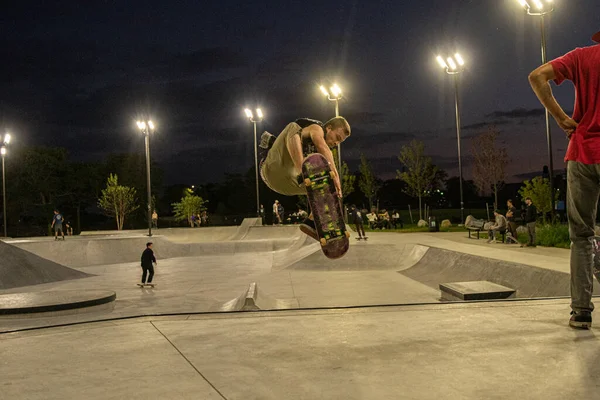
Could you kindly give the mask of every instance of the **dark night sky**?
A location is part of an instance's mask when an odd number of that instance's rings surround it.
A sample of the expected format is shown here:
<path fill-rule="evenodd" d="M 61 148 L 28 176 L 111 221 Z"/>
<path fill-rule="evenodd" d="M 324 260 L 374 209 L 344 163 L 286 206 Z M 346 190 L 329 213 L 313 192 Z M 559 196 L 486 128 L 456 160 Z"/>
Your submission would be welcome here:
<path fill-rule="evenodd" d="M 540 36 L 538 19 L 525 15 L 516 0 L 322 1 L 132 1 L 125 2 L 106 1 L 84 2 L 18 2 L 0 12 L 2 60 L 0 64 L 0 125 L 14 133 L 14 146 L 43 144 L 67 147 L 75 159 L 98 160 L 110 152 L 143 151 L 143 141 L 134 124 L 139 113 L 149 113 L 159 128 L 151 142 L 152 156 L 167 171 L 167 183 L 197 183 L 220 180 L 224 172 L 246 171 L 253 163 L 252 125 L 243 117 L 243 107 L 261 106 L 267 116 L 262 128 L 277 133 L 290 121 L 303 115 L 325 120 L 333 115 L 333 105 L 325 100 L 316 87 L 320 82 L 338 82 L 346 97 L 339 107 L 354 129 L 352 137 L 343 145 L 342 156 L 356 170 L 361 151 L 371 160 L 382 178 L 391 178 L 400 166 L 397 157 L 401 146 L 413 138 L 422 139 L 434 161 L 452 175 L 457 173 L 453 85 L 434 60 L 437 52 L 460 50 L 469 68 L 461 77 L 464 173 L 470 177 L 470 137 L 484 129 L 486 123 L 496 123 L 512 157 L 509 175 L 539 170 L 547 159 L 543 112 L 527 81 L 527 74 L 540 63 Z M 549 60 L 579 46 L 593 45 L 589 37 L 600 29 L 600 2 L 592 0 L 555 0 L 556 10 L 547 22 Z M 555 169 L 562 169 L 566 140 L 553 122 Z M 574 97 L 570 82 L 553 90 L 564 108 L 571 111 Z"/>

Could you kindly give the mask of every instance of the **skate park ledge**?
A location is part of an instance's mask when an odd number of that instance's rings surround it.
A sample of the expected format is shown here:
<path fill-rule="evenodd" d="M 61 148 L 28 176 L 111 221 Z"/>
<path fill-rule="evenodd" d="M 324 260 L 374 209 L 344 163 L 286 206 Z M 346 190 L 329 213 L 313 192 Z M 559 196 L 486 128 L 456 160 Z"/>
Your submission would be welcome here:
<path fill-rule="evenodd" d="M 456 301 L 461 300 L 465 301 L 480 300 L 496 300 L 501 299 L 514 298 L 517 290 L 487 281 L 471 281 L 469 282 L 460 282 L 444 283 L 439 285 L 442 296 L 442 300 L 449 301 Z"/>
<path fill-rule="evenodd" d="M 100 290 L 59 290 L 55 291 L 49 291 L 18 293 L 0 295 L 0 316 L 19 316 L 25 314 L 33 314 L 55 312 L 82 309 L 98 306 L 114 302 L 116 298 L 116 293 L 112 291 Z"/>

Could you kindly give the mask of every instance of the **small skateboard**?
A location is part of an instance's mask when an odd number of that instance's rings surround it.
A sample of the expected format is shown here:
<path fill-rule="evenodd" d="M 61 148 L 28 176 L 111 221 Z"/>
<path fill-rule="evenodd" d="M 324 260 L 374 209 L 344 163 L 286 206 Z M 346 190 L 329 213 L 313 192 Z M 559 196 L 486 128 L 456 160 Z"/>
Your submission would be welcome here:
<path fill-rule="evenodd" d="M 336 192 L 331 170 L 327 161 L 323 155 L 316 153 L 307 156 L 302 165 L 302 173 L 307 191 L 309 205 L 314 217 L 315 225 L 321 248 L 325 256 L 332 259 L 341 258 L 348 250 L 350 233 L 346 228 L 343 217 L 341 204 Z"/>
<path fill-rule="evenodd" d="M 363 237 L 358 237 L 355 239 L 359 240 L 363 240 L 367 241 L 368 239 L 369 238 L 365 236 Z"/>
<path fill-rule="evenodd" d="M 144 284 L 138 283 L 137 286 L 139 286 L 141 288 L 145 287 L 149 287 L 154 288 L 155 286 L 155 284 L 154 283 L 150 283 Z"/>

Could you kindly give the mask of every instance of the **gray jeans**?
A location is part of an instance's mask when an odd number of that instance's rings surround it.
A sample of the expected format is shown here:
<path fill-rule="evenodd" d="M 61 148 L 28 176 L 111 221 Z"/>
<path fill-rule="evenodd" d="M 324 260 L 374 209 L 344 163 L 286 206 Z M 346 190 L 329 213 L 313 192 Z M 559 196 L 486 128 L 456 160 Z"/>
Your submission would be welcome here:
<path fill-rule="evenodd" d="M 600 194 L 600 164 L 588 165 L 569 160 L 567 168 L 567 181 L 568 185 L 567 198 L 567 213 L 569 225 L 569 231 L 571 242 L 571 257 L 570 261 L 571 273 L 571 308 L 575 311 L 593 311 L 594 306 L 591 300 L 593 288 L 593 269 L 594 231 L 597 205 Z"/>
<path fill-rule="evenodd" d="M 536 239 L 536 222 L 530 222 L 526 224 L 529 237 L 529 242 L 527 242 L 531 245 L 535 245 Z"/>

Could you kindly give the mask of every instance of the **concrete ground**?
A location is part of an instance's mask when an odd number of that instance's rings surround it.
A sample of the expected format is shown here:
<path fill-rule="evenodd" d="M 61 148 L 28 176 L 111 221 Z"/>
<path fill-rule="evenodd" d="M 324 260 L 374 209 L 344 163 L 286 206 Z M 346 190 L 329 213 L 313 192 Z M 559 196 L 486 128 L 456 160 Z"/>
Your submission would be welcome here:
<path fill-rule="evenodd" d="M 597 399 L 600 345 L 594 331 L 573 331 L 567 325 L 569 310 L 567 299 L 441 304 L 438 291 L 396 272 L 406 267 L 399 259 L 414 257 L 407 246 L 430 246 L 567 273 L 569 251 L 560 249 L 526 249 L 466 239 L 463 233 L 408 234 L 372 233 L 369 242 L 353 243 L 346 262 L 353 267 L 345 270 L 327 263 L 313 268 L 275 268 L 283 261 L 311 260 L 318 255 L 304 245 L 288 252 L 229 254 L 159 260 L 156 289 L 139 289 L 133 285 L 140 278 L 137 262 L 76 267 L 96 277 L 18 288 L 22 291 L 73 289 L 111 289 L 118 293 L 113 308 L 60 316 L 0 319 L 0 379 L 0 399 L 107 399 L 128 398 L 211 399 L 420 399 L 458 398 L 465 399 L 499 398 L 560 399 L 582 396 Z M 277 299 L 294 299 L 300 308 L 426 303 L 418 305 L 214 314 L 199 314 L 240 294 L 249 282 L 257 282 L 260 290 Z M 286 230 L 249 230 L 242 237 L 254 241 L 264 231 L 268 238 L 286 236 Z M 361 270 L 361 250 L 368 248 L 378 256 Z M 181 243 L 199 240 L 188 233 L 176 236 Z M 235 235 L 230 229 L 223 236 Z"/>

